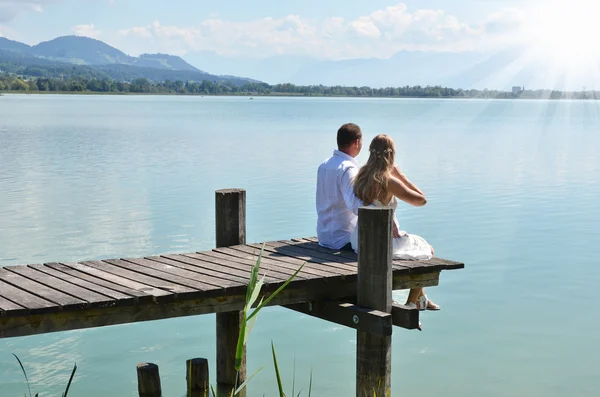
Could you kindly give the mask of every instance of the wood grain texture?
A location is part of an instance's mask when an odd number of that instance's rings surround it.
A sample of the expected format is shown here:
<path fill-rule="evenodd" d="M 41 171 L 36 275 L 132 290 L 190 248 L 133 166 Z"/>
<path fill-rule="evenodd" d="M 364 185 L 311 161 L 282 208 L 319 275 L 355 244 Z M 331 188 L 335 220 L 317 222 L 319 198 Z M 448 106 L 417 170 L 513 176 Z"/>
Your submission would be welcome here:
<path fill-rule="evenodd" d="M 231 386 L 242 384 L 246 379 L 246 346 L 243 347 L 242 361 L 239 369 L 235 371 L 237 342 L 240 332 L 242 315 L 240 311 L 216 313 L 216 370 L 217 384 Z M 246 244 L 246 191 L 241 189 L 216 190 L 215 199 L 215 205 L 216 247 L 223 247 Z M 248 280 L 250 276 L 250 270 L 248 270 Z"/>
<path fill-rule="evenodd" d="M 358 224 L 358 266 L 357 305 L 366 307 L 387 313 L 391 313 L 392 303 L 392 232 L 393 212 L 392 208 L 383 208 L 361 207 L 359 211 Z M 384 336 L 372 334 L 367 332 L 357 331 L 356 395 L 360 397 L 373 396 L 388 396 L 391 391 L 391 336 Z"/>

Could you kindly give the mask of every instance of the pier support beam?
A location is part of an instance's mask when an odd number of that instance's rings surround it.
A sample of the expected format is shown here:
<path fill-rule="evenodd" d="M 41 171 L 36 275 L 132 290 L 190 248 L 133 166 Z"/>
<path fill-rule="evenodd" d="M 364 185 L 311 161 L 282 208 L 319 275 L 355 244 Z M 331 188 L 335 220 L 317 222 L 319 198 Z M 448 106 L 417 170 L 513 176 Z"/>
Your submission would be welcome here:
<path fill-rule="evenodd" d="M 159 372 L 159 368 L 156 364 L 150 363 L 142 363 L 137 365 L 138 391 L 140 397 L 162 397 L 162 392 Z"/>
<path fill-rule="evenodd" d="M 386 208 L 360 207 L 359 211 L 358 226 L 358 238 L 359 242 L 358 265 L 357 305 L 388 313 L 392 312 L 392 233 L 393 209 Z M 385 336 L 377 335 L 357 330 L 356 396 L 360 397 L 373 396 L 391 396 L 391 335 Z"/>
<path fill-rule="evenodd" d="M 246 380 L 246 354 L 245 347 L 242 364 L 238 375 L 235 370 L 235 356 L 241 321 L 241 311 L 216 313 L 216 351 L 217 365 L 216 372 L 217 382 L 219 386 L 231 387 L 235 384 L 239 385 Z M 242 189 L 226 189 L 216 191 L 215 201 L 216 247 L 226 247 L 246 243 L 246 191 Z"/>

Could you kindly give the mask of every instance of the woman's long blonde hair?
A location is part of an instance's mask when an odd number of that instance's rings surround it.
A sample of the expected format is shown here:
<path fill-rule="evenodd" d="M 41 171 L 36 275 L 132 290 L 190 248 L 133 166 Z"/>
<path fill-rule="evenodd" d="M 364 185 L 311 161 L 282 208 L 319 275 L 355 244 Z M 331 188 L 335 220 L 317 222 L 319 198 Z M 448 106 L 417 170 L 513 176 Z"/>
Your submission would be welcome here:
<path fill-rule="evenodd" d="M 390 173 L 394 165 L 395 150 L 393 140 L 388 135 L 380 134 L 373 139 L 369 147 L 370 154 L 367 163 L 359 170 L 354 183 L 354 194 L 366 205 L 370 205 L 376 200 L 383 200 L 387 198 L 388 190 L 388 181 Z"/>

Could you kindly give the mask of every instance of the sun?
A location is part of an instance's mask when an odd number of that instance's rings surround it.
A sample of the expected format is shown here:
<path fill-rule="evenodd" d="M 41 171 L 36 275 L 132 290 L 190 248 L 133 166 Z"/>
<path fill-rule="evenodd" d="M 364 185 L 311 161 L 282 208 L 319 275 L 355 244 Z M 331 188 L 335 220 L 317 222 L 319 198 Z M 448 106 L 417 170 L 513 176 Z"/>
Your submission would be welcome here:
<path fill-rule="evenodd" d="M 575 69 L 592 65 L 597 69 L 600 62 L 600 44 L 598 40 L 598 23 L 600 15 L 600 2 L 596 0 L 546 0 L 542 2 L 537 2 L 528 9 L 527 27 L 523 33 L 529 48 L 536 56 L 549 62 L 555 67 L 561 67 L 565 69 Z"/>

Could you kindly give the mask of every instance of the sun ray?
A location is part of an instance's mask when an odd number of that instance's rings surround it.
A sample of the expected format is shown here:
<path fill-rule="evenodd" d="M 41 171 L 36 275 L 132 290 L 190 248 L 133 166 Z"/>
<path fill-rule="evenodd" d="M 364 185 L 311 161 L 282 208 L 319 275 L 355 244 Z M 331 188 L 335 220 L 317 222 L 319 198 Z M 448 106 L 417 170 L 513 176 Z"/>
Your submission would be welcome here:
<path fill-rule="evenodd" d="M 570 89 L 581 89 L 581 85 L 586 83 L 593 84 L 597 74 L 597 64 L 600 59 L 600 46 L 596 45 L 597 29 L 597 17 L 600 12 L 600 2 L 585 0 L 544 0 L 543 2 L 535 1 L 526 9 L 527 21 L 521 34 L 526 50 L 533 54 L 543 68 L 543 72 L 547 74 L 555 73 L 565 73 Z"/>

